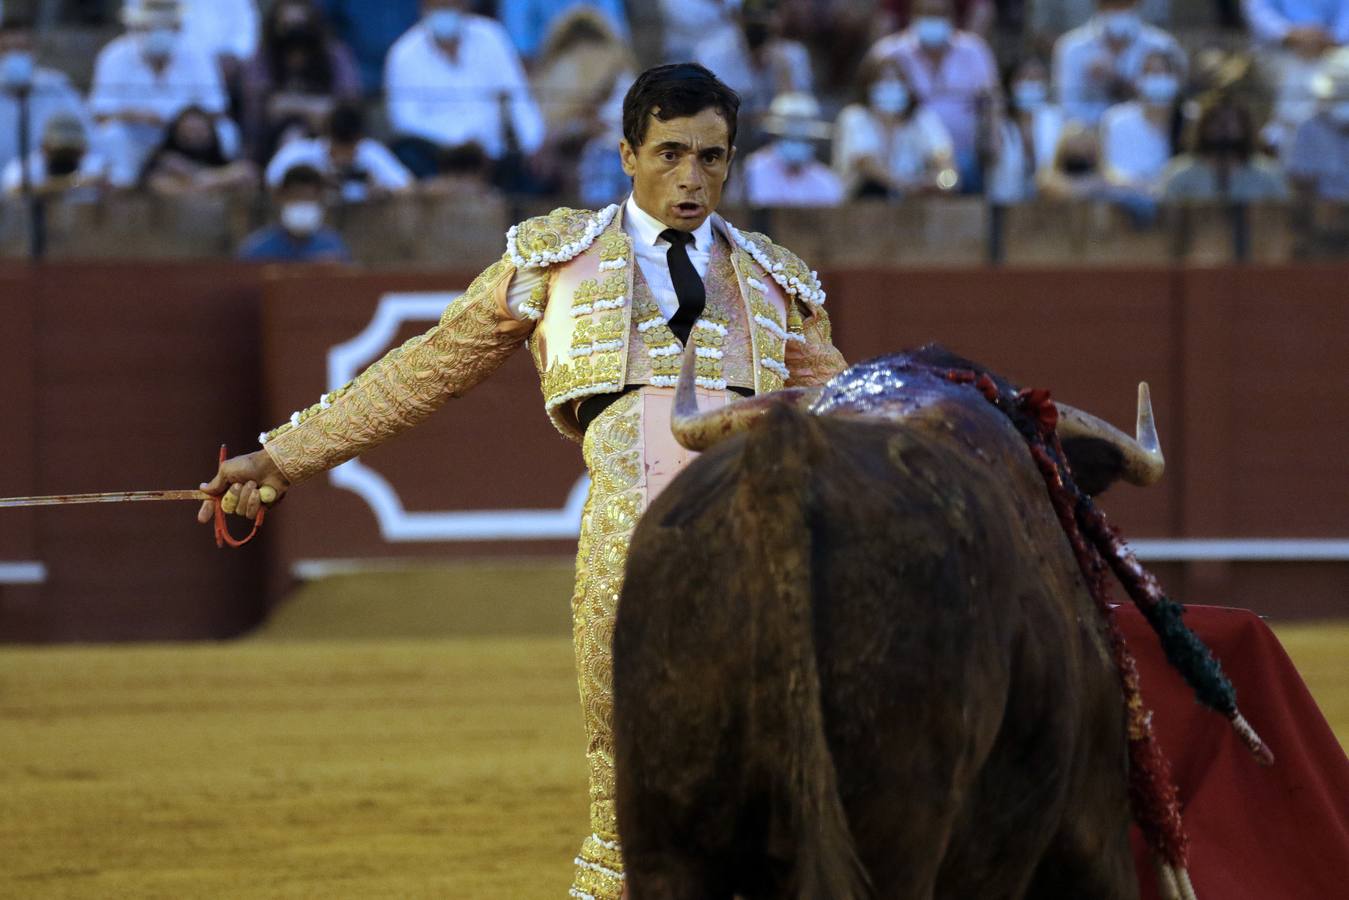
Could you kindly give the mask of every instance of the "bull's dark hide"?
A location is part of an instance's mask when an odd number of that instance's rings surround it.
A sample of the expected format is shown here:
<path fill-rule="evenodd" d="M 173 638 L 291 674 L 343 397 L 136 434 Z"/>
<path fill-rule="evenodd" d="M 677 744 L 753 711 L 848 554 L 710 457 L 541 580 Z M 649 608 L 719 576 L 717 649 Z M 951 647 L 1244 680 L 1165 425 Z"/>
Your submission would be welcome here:
<path fill-rule="evenodd" d="M 632 900 L 655 898 L 895 898 L 969 900 L 1033 897 L 1113 900 L 1138 894 L 1127 838 L 1126 737 L 1119 679 L 1106 648 L 1102 624 L 1021 437 L 977 392 L 916 368 L 885 396 L 845 372 L 809 415 L 784 407 L 698 458 L 649 509 L 634 538 L 613 641 L 618 820 Z"/>

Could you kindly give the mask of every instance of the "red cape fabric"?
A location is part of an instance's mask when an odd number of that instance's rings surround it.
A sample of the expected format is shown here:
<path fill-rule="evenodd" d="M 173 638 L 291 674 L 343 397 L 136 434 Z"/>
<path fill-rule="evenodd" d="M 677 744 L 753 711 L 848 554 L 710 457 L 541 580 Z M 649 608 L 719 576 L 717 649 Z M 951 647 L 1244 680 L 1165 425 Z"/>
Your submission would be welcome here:
<path fill-rule="evenodd" d="M 1116 610 L 1120 627 L 1138 664 L 1144 699 L 1154 713 L 1154 730 L 1172 765 L 1190 843 L 1190 872 L 1199 900 L 1318 900 L 1349 896 L 1349 760 L 1273 632 L 1254 614 L 1244 610 L 1189 605 L 1184 621 L 1209 645 L 1236 688 L 1239 709 L 1276 755 L 1274 767 L 1262 768 L 1241 744 L 1225 718 L 1199 705 L 1178 674 L 1168 666 L 1155 636 L 1138 610 L 1126 605 Z M 1142 900 L 1158 899 L 1154 868 L 1135 827 L 1134 847 Z"/>

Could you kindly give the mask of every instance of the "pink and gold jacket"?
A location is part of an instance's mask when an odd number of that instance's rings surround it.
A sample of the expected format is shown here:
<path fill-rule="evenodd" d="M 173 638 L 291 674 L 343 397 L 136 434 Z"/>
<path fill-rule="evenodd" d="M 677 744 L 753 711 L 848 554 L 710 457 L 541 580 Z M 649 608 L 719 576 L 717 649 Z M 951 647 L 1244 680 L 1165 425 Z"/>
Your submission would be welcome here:
<path fill-rule="evenodd" d="M 509 229 L 506 253 L 447 308 L 436 326 L 389 352 L 353 380 L 259 439 L 288 480 L 297 482 L 363 453 L 422 421 L 449 398 L 460 396 L 498 368 L 523 343 L 528 343 L 541 379 L 546 411 L 562 435 L 580 440 L 576 408 L 583 399 L 634 384 L 674 385 L 684 349 L 666 323 L 636 263 L 630 239 L 622 227 L 619 205 L 596 212 L 562 208 Z M 833 344 L 819 279 L 798 257 L 759 234 L 743 232 L 714 215 L 715 241 L 707 278 L 708 306 L 694 327 L 699 385 L 710 389 L 740 387 L 764 393 L 788 386 L 821 384 L 847 366 Z M 545 275 L 513 315 L 506 296 L 516 272 L 540 269 Z"/>

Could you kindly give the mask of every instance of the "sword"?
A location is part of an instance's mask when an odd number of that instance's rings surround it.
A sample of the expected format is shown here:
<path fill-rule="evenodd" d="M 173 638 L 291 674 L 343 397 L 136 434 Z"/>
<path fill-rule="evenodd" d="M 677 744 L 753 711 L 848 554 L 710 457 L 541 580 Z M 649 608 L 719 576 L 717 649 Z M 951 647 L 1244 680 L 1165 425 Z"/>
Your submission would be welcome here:
<path fill-rule="evenodd" d="M 254 538 L 263 522 L 267 504 L 276 500 L 276 492 L 272 487 L 263 485 L 258 492 L 264 505 L 260 507 L 251 532 L 244 539 L 235 539 L 228 531 L 225 516 L 233 511 L 233 502 L 225 509 L 225 498 L 233 499 L 232 495 L 212 495 L 200 490 L 156 490 L 69 494 L 5 498 L 0 498 L 0 509 L 42 507 L 89 504 L 161 501 L 210 501 L 215 507 L 215 535 L 217 546 L 242 547 Z M 219 461 L 224 462 L 227 457 L 226 447 L 221 445 Z"/>

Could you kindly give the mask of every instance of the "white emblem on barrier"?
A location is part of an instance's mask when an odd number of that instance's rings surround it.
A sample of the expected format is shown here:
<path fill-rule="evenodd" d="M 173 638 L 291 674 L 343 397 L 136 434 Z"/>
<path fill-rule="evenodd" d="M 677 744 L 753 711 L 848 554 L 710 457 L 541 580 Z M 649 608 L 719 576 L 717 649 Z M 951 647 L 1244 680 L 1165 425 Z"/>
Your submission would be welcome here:
<path fill-rule="evenodd" d="M 559 509 L 493 510 L 408 512 L 394 488 L 384 477 L 355 458 L 329 471 L 330 482 L 363 498 L 375 515 L 383 538 L 388 541 L 468 541 L 573 539 L 579 532 L 582 510 L 589 485 L 589 476 L 582 474 Z M 329 392 L 346 384 L 387 349 L 404 321 L 437 321 L 446 307 L 460 296 L 462 292 L 385 293 L 367 327 L 352 339 L 330 349 L 327 362 Z"/>

